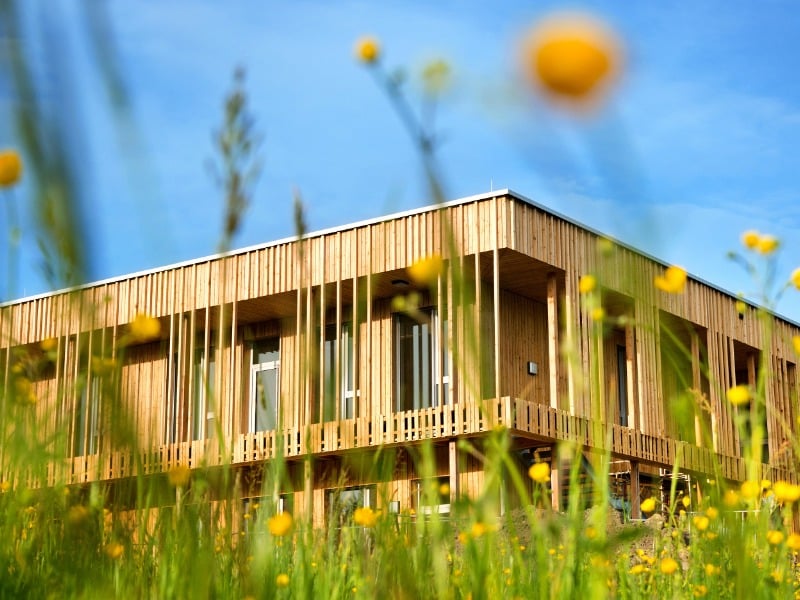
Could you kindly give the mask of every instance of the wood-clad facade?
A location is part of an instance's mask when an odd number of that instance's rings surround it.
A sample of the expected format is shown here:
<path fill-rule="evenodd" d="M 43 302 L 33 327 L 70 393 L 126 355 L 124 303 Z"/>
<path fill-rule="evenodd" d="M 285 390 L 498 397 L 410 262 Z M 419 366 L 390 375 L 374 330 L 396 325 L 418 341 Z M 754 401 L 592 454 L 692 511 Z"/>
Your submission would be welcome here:
<path fill-rule="evenodd" d="M 733 385 L 764 383 L 766 432 L 762 476 L 795 480 L 796 460 L 787 438 L 800 416 L 793 336 L 800 335 L 798 325 L 779 318 L 762 319 L 754 306 L 739 314 L 734 296 L 690 277 L 682 294 L 666 294 L 652 285 L 665 266 L 506 190 L 331 230 L 3 305 L 0 309 L 0 380 L 8 390 L 21 371 L 29 378 L 44 431 L 66 458 L 54 461 L 40 485 L 120 480 L 185 465 L 193 469 L 228 464 L 246 473 L 278 455 L 287 457 L 293 506 L 313 508 L 315 521 L 323 519 L 331 490 L 345 488 L 369 495 L 370 486 L 389 485 L 398 509 L 415 507 L 419 476 L 407 448 L 432 438 L 438 473 L 454 492 L 480 489 L 483 471 L 474 457 L 458 454 L 455 443 L 462 436 L 479 439 L 498 424 L 508 428 L 518 449 L 551 447 L 561 440 L 575 440 L 588 451 L 608 449 L 616 460 L 629 461 L 632 469 L 681 469 L 741 481 L 747 473 L 735 413 L 724 392 Z M 129 341 L 129 327 L 137 314 L 151 315 L 161 322 L 160 339 L 139 344 Z M 385 447 L 395 449 L 391 475 L 378 478 L 352 466 Z M 444 271 L 429 283 L 414 280 L 408 268 L 431 255 L 444 257 Z M 579 290 L 580 277 L 590 272 L 599 279 L 596 301 L 606 312 L 601 320 Z M 123 417 L 136 441 L 120 444 L 108 422 L 110 413 Z"/>

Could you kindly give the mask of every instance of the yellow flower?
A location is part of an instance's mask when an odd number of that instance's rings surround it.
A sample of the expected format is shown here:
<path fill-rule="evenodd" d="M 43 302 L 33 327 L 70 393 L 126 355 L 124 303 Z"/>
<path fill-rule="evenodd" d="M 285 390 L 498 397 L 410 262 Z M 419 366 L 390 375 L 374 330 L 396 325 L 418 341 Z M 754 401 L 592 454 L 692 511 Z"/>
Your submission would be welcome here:
<path fill-rule="evenodd" d="M 473 524 L 471 528 L 471 536 L 474 538 L 478 538 L 484 535 L 488 531 L 488 527 L 482 522 L 478 521 Z"/>
<path fill-rule="evenodd" d="M 691 498 L 688 496 L 684 496 L 681 498 L 681 502 L 684 507 L 688 509 L 690 507 L 691 503 Z"/>
<path fill-rule="evenodd" d="M 757 248 L 758 252 L 764 255 L 770 254 L 778 248 L 780 244 L 779 240 L 775 237 L 771 235 L 764 235 L 759 238 Z"/>
<path fill-rule="evenodd" d="M 7 481 L 4 481 L 0 482 L 0 493 L 4 493 L 8 492 L 11 488 L 11 482 L 6 480 Z"/>
<path fill-rule="evenodd" d="M 737 300 L 736 299 L 735 306 L 737 313 L 742 315 L 746 313 L 747 308 L 747 304 L 742 300 Z"/>
<path fill-rule="evenodd" d="M 654 498 L 651 497 L 641 502 L 640 508 L 643 513 L 650 513 L 654 511 L 656 507 L 656 502 Z"/>
<path fill-rule="evenodd" d="M 550 467 L 548 463 L 540 462 L 532 465 L 529 469 L 528 473 L 530 478 L 537 483 L 542 484 L 547 484 L 550 480 Z"/>
<path fill-rule="evenodd" d="M 83 523 L 89 516 L 89 510 L 82 505 L 75 505 L 69 508 L 67 515 L 67 521 L 72 525 L 79 525 Z"/>
<path fill-rule="evenodd" d="M 292 515 L 287 512 L 282 512 L 272 516 L 268 520 L 268 529 L 273 536 L 278 537 L 285 536 L 291 529 L 293 522 Z"/>
<path fill-rule="evenodd" d="M 21 403 L 35 404 L 37 400 L 36 396 L 33 390 L 33 386 L 31 382 L 27 377 L 19 376 L 14 381 L 14 389 L 16 396 L 16 400 Z"/>
<path fill-rule="evenodd" d="M 695 516 L 692 521 L 695 527 L 699 531 L 705 531 L 708 527 L 710 522 L 708 516 Z"/>
<path fill-rule="evenodd" d="M 615 35 L 603 24 L 587 15 L 575 14 L 558 14 L 544 20 L 532 30 L 523 44 L 522 61 L 524 72 L 531 81 L 545 92 L 555 98 L 572 102 L 582 102 L 596 98 L 620 70 L 621 50 Z"/>
<path fill-rule="evenodd" d="M 726 393 L 726 396 L 729 402 L 735 406 L 740 406 L 749 403 L 751 399 L 751 395 L 750 388 L 746 385 L 741 384 L 728 389 Z"/>
<path fill-rule="evenodd" d="M 0 151 L 0 187 L 10 187 L 17 183 L 21 177 L 23 165 L 19 154 L 14 150 L 6 149 Z"/>
<path fill-rule="evenodd" d="M 104 551 L 107 556 L 113 560 L 119 559 L 123 555 L 124 551 L 124 547 L 117 542 L 110 542 L 105 546 Z"/>
<path fill-rule="evenodd" d="M 663 276 L 656 276 L 654 279 L 654 284 L 656 288 L 667 293 L 675 294 L 679 294 L 683 292 L 687 281 L 687 273 L 682 267 L 673 265 L 667 268 Z"/>
<path fill-rule="evenodd" d="M 443 93 L 449 88 L 451 81 L 451 69 L 449 64 L 443 59 L 436 59 L 426 64 L 422 71 L 422 80 L 425 93 L 431 96 L 437 96 Z"/>
<path fill-rule="evenodd" d="M 721 570 L 721 567 L 714 565 L 710 563 L 707 563 L 704 568 L 706 575 L 709 576 L 720 574 Z"/>
<path fill-rule="evenodd" d="M 772 545 L 778 545 L 782 543 L 784 539 L 784 535 L 783 532 L 776 530 L 768 530 L 766 537 L 767 541 Z"/>
<path fill-rule="evenodd" d="M 799 290 L 800 290 L 800 268 L 796 268 L 792 273 L 790 279 L 791 283 Z"/>
<path fill-rule="evenodd" d="M 142 313 L 138 313 L 129 327 L 129 332 L 131 339 L 135 342 L 145 342 L 150 341 L 156 338 L 160 335 L 160 322 L 154 317 Z"/>
<path fill-rule="evenodd" d="M 355 44 L 354 51 L 356 58 L 361 62 L 367 64 L 372 64 L 378 61 L 380 56 L 380 45 L 377 39 L 371 36 L 366 36 L 359 39 Z"/>
<path fill-rule="evenodd" d="M 706 515 L 710 520 L 714 520 L 719 516 L 719 512 L 717 508 L 712 506 L 713 507 L 709 507 L 706 511 Z"/>
<path fill-rule="evenodd" d="M 592 320 L 599 322 L 604 319 L 606 314 L 604 308 L 600 307 L 596 307 L 591 310 L 590 315 Z"/>
<path fill-rule="evenodd" d="M 693 595 L 696 597 L 702 597 L 706 596 L 708 591 L 707 586 L 706 586 L 702 584 L 699 584 L 694 586 L 693 591 Z"/>
<path fill-rule="evenodd" d="M 184 487 L 188 484 L 190 476 L 190 470 L 188 466 L 181 464 L 182 465 L 177 465 L 168 471 L 168 482 L 174 487 Z"/>
<path fill-rule="evenodd" d="M 450 487 L 448 483 L 443 483 L 439 486 L 438 493 L 442 496 L 448 496 L 450 493 Z"/>
<path fill-rule="evenodd" d="M 741 485 L 741 494 L 743 498 L 748 499 L 752 499 L 757 498 L 760 492 L 760 488 L 759 484 L 751 480 L 746 480 Z"/>
<path fill-rule="evenodd" d="M 355 523 L 358 525 L 369 528 L 374 527 L 377 522 L 378 514 L 369 507 L 360 507 L 355 510 L 353 518 Z"/>
<path fill-rule="evenodd" d="M 286 587 L 289 585 L 290 581 L 288 574 L 282 573 L 276 576 L 276 585 L 279 587 Z"/>
<path fill-rule="evenodd" d="M 739 504 L 739 494 L 734 490 L 727 490 L 723 497 L 723 502 L 727 508 L 736 508 Z"/>
<path fill-rule="evenodd" d="M 116 362 L 113 358 L 93 357 L 91 359 L 91 370 L 94 375 L 101 377 L 113 373 L 116 366 Z"/>
<path fill-rule="evenodd" d="M 661 572 L 667 575 L 672 574 L 676 572 L 679 566 L 676 560 L 670 557 L 666 557 L 661 560 L 660 564 L 660 568 Z"/>
<path fill-rule="evenodd" d="M 595 276 L 589 274 L 581 276 L 579 283 L 579 292 L 582 294 L 587 294 L 595 290 L 597 282 Z"/>
<path fill-rule="evenodd" d="M 39 345 L 41 350 L 44 352 L 51 352 L 57 350 L 58 342 L 57 338 L 48 338 L 41 341 Z"/>
<path fill-rule="evenodd" d="M 436 283 L 444 268 L 444 263 L 442 257 L 438 255 L 432 255 L 417 261 L 407 269 L 411 279 L 416 283 L 420 285 L 432 285 Z"/>
<path fill-rule="evenodd" d="M 787 547 L 791 550 L 795 552 L 800 551 L 800 534 L 793 533 L 788 536 L 786 541 Z"/>
<path fill-rule="evenodd" d="M 794 336 L 792 340 L 793 348 L 796 354 L 800 355 L 800 336 Z"/>
<path fill-rule="evenodd" d="M 777 501 L 783 503 L 791 503 L 800 500 L 800 486 L 792 484 L 782 480 L 775 482 L 773 489 L 773 492 Z"/>
<path fill-rule="evenodd" d="M 760 235 L 758 231 L 752 230 L 748 230 L 743 233 L 741 237 L 742 244 L 747 248 L 752 250 L 756 248 L 759 244 L 760 239 Z"/>
<path fill-rule="evenodd" d="M 630 574 L 635 575 L 643 573 L 645 570 L 645 566 L 641 564 L 637 564 L 632 567 L 629 571 Z"/>

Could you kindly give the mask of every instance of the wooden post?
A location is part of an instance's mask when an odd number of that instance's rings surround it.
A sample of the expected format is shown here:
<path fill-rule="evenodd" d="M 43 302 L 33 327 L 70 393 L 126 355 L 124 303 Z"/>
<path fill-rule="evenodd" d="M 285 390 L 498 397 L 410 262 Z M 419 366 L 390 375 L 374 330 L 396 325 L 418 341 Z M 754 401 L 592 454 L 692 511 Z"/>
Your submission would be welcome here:
<path fill-rule="evenodd" d="M 549 375 L 550 397 L 550 404 L 551 408 L 558 408 L 558 400 L 559 396 L 558 383 L 559 326 L 558 319 L 557 294 L 558 287 L 557 283 L 556 274 L 551 272 L 548 276 L 547 284 L 548 344 Z"/>
<path fill-rule="evenodd" d="M 450 499 L 452 504 L 459 496 L 460 491 L 459 486 L 459 479 L 457 455 L 457 443 L 455 440 L 451 440 L 448 444 L 449 462 L 449 479 Z"/>
<path fill-rule="evenodd" d="M 556 511 L 561 511 L 561 494 L 562 490 L 561 479 L 561 474 L 559 450 L 557 445 L 553 445 L 551 452 L 551 500 L 552 508 Z"/>
<path fill-rule="evenodd" d="M 630 487 L 631 507 L 631 519 L 641 519 L 640 489 L 639 474 L 639 464 L 635 461 L 630 461 L 630 473 L 631 483 Z"/>

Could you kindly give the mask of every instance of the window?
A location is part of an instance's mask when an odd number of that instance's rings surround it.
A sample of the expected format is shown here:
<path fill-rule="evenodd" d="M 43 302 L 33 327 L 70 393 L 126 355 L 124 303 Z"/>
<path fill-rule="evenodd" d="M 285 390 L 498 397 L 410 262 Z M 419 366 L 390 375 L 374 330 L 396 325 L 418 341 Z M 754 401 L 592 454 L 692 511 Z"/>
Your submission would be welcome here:
<path fill-rule="evenodd" d="M 450 376 L 450 358 L 443 341 L 448 338 L 447 320 L 440 320 L 436 310 L 431 309 L 424 312 L 424 317 L 420 322 L 404 314 L 397 314 L 395 320 L 395 374 L 396 410 L 400 411 L 425 409 L 448 403 Z"/>
<path fill-rule="evenodd" d="M 279 353 L 279 341 L 276 337 L 254 342 L 251 349 L 250 388 L 250 399 L 248 411 L 248 432 L 267 431 L 276 429 L 279 418 L 279 370 L 280 366 Z"/>
<path fill-rule="evenodd" d="M 75 412 L 75 419 L 73 424 L 72 447 L 72 456 L 80 456 L 94 454 L 99 451 L 100 441 L 100 406 L 101 380 L 96 377 L 91 379 L 89 384 L 82 387 Z"/>
<path fill-rule="evenodd" d="M 207 357 L 203 346 L 199 344 L 195 351 L 194 370 L 194 385 L 192 399 L 192 440 L 204 439 L 213 434 L 215 417 L 213 403 L 215 384 L 215 350 L 211 346 Z"/>
<path fill-rule="evenodd" d="M 433 513 L 444 514 L 450 514 L 450 489 L 448 476 L 441 476 L 430 480 L 417 480 L 413 482 L 414 496 L 414 507 L 418 514 L 423 515 L 429 515 Z"/>
<path fill-rule="evenodd" d="M 336 371 L 337 361 L 337 331 L 335 325 L 328 326 L 325 330 L 323 361 L 323 380 L 324 384 L 323 397 L 323 421 L 336 420 L 336 403 L 338 397 L 339 403 L 339 418 L 344 419 L 355 418 L 355 399 L 357 395 L 354 389 L 354 348 L 351 322 L 343 322 L 339 337 L 339 368 L 340 378 L 337 391 L 337 375 Z"/>
<path fill-rule="evenodd" d="M 357 508 L 366 507 L 375 508 L 377 492 L 376 485 L 365 486 L 351 487 L 329 490 L 326 499 L 330 524 L 340 527 L 353 524 L 352 518 L 354 513 Z"/>

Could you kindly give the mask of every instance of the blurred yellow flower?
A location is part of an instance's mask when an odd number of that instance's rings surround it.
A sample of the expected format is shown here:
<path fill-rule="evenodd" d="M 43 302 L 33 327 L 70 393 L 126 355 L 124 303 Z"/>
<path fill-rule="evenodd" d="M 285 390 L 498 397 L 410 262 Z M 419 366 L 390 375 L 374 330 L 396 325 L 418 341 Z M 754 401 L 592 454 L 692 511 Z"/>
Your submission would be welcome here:
<path fill-rule="evenodd" d="M 267 524 L 269 532 L 276 537 L 281 537 L 286 535 L 291 529 L 293 522 L 292 515 L 287 512 L 281 512 L 270 517 Z"/>
<path fill-rule="evenodd" d="M 168 482 L 174 487 L 184 487 L 188 484 L 190 476 L 190 470 L 188 466 L 181 464 L 175 466 L 168 471 Z"/>
<path fill-rule="evenodd" d="M 551 472 L 549 464 L 544 462 L 540 462 L 532 465 L 529 469 L 528 473 L 530 478 L 537 483 L 542 484 L 547 484 L 550 480 L 550 472 Z"/>
<path fill-rule="evenodd" d="M 681 502 L 684 507 L 688 509 L 691 505 L 691 498 L 687 495 L 686 495 L 681 498 Z"/>
<path fill-rule="evenodd" d="M 276 585 L 279 587 L 287 587 L 291 581 L 287 573 L 282 573 L 276 576 Z"/>
<path fill-rule="evenodd" d="M 800 290 L 800 268 L 796 268 L 792 273 L 790 277 L 790 280 L 793 285 L 799 290 Z"/>
<path fill-rule="evenodd" d="M 727 490 L 723 497 L 723 502 L 727 508 L 736 508 L 739 504 L 739 494 L 734 490 Z"/>
<path fill-rule="evenodd" d="M 11 482 L 6 480 L 1 482 L 0 483 L 0 493 L 4 493 L 8 492 L 11 488 Z"/>
<path fill-rule="evenodd" d="M 686 284 L 687 276 L 686 270 L 681 267 L 673 265 L 667 268 L 663 276 L 656 276 L 654 279 L 654 284 L 656 288 L 667 293 L 678 294 L 683 292 Z"/>
<path fill-rule="evenodd" d="M 760 491 L 760 487 L 758 483 L 752 480 L 746 480 L 741 485 L 741 494 L 743 498 L 748 499 L 753 499 L 759 496 Z"/>
<path fill-rule="evenodd" d="M 586 274 L 581 277 L 579 281 L 579 292 L 582 294 L 587 294 L 595 290 L 597 282 L 595 276 L 590 274 Z"/>
<path fill-rule="evenodd" d="M 782 480 L 778 480 L 773 487 L 773 492 L 777 501 L 783 503 L 792 503 L 800 500 L 800 486 Z"/>
<path fill-rule="evenodd" d="M 528 35 L 522 47 L 522 64 L 525 75 L 538 87 L 554 98 L 576 103 L 597 98 L 619 71 L 621 63 L 621 49 L 616 37 L 606 25 L 587 15 L 577 14 L 558 14 L 542 20 Z"/>
<path fill-rule="evenodd" d="M 651 513 L 655 510 L 656 506 L 656 502 L 654 498 L 651 497 L 641 502 L 640 508 L 643 513 Z"/>
<path fill-rule="evenodd" d="M 784 539 L 784 535 L 783 532 L 776 530 L 769 530 L 766 535 L 767 542 L 772 545 L 778 545 L 782 543 Z"/>
<path fill-rule="evenodd" d="M 17 151 L 10 149 L 0 150 L 0 187 L 10 187 L 17 183 L 21 176 L 23 167 L 21 158 Z"/>
<path fill-rule="evenodd" d="M 757 249 L 759 253 L 766 255 L 773 253 L 779 246 L 780 244 L 779 240 L 775 236 L 769 235 L 763 235 L 758 239 Z"/>
<path fill-rule="evenodd" d="M 361 62 L 367 64 L 375 63 L 380 58 L 380 45 L 377 39 L 372 36 L 366 36 L 357 40 L 354 49 L 355 57 Z"/>
<path fill-rule="evenodd" d="M 104 551 L 107 556 L 113 560 L 119 559 L 123 555 L 124 551 L 124 547 L 117 542 L 110 542 L 105 546 Z"/>
<path fill-rule="evenodd" d="M 709 507 L 706 511 L 706 516 L 711 520 L 712 520 L 716 519 L 719 515 L 719 510 L 715 507 L 711 506 L 713 507 Z"/>
<path fill-rule="evenodd" d="M 419 285 L 432 285 L 436 283 L 444 268 L 444 262 L 441 256 L 437 255 L 432 255 L 425 258 L 418 260 L 407 269 L 409 275 L 412 280 Z"/>
<path fill-rule="evenodd" d="M 442 94 L 450 87 L 452 76 L 451 68 L 448 62 L 442 59 L 436 59 L 429 62 L 423 67 L 422 74 L 422 80 L 424 92 L 431 96 L 437 96 Z"/>
<path fill-rule="evenodd" d="M 591 310 L 590 315 L 592 320 L 600 322 L 605 318 L 606 314 L 604 307 L 596 307 Z"/>
<path fill-rule="evenodd" d="M 792 341 L 793 348 L 796 354 L 800 355 L 800 336 L 793 336 Z"/>
<path fill-rule="evenodd" d="M 742 300 L 737 300 L 735 303 L 735 307 L 738 314 L 742 315 L 746 313 L 747 308 L 747 304 Z"/>
<path fill-rule="evenodd" d="M 450 493 L 450 487 L 448 483 L 443 483 L 439 486 L 438 491 L 438 493 L 442 496 L 448 496 Z"/>
<path fill-rule="evenodd" d="M 17 402 L 31 404 L 35 404 L 37 400 L 36 396 L 34 392 L 32 382 L 27 377 L 19 376 L 14 381 L 14 391 Z"/>
<path fill-rule="evenodd" d="M 693 589 L 693 595 L 696 597 L 702 597 L 706 596 L 708 592 L 708 587 L 703 584 L 696 584 Z"/>
<path fill-rule="evenodd" d="M 666 557 L 661 560 L 660 564 L 660 568 L 661 572 L 667 575 L 673 574 L 677 571 L 679 566 L 676 560 L 670 557 Z"/>
<path fill-rule="evenodd" d="M 707 563 L 704 568 L 705 572 L 707 576 L 711 576 L 719 574 L 721 571 L 721 567 L 715 565 L 710 563 Z"/>
<path fill-rule="evenodd" d="M 633 566 L 632 566 L 630 570 L 629 571 L 630 574 L 635 575 L 643 573 L 645 570 L 645 566 L 642 564 L 637 564 Z"/>
<path fill-rule="evenodd" d="M 483 522 L 477 521 L 472 525 L 470 534 L 474 538 L 478 538 L 484 535 L 488 531 L 488 527 Z"/>
<path fill-rule="evenodd" d="M 726 393 L 726 396 L 729 402 L 735 406 L 740 406 L 748 403 L 751 399 L 751 394 L 749 386 L 741 384 L 728 389 Z"/>
<path fill-rule="evenodd" d="M 129 335 L 134 342 L 145 342 L 150 341 L 156 338 L 160 335 L 160 322 L 154 317 L 141 313 L 135 316 L 134 320 L 129 327 Z"/>
<path fill-rule="evenodd" d="M 752 250 L 758 246 L 760 239 L 760 235 L 758 231 L 752 230 L 748 230 L 743 233 L 741 237 L 742 244 L 747 248 Z"/>
<path fill-rule="evenodd" d="M 57 338 L 48 338 L 41 341 L 39 345 L 41 350 L 45 353 L 50 352 L 57 350 L 58 342 Z"/>
<path fill-rule="evenodd" d="M 693 524 L 698 531 L 705 531 L 708 527 L 710 522 L 708 516 L 703 516 L 697 515 L 699 516 L 694 516 L 692 520 Z"/>
<path fill-rule="evenodd" d="M 88 518 L 89 514 L 89 510 L 85 506 L 81 505 L 74 505 L 68 510 L 67 515 L 67 522 L 72 525 L 80 525 Z"/>
<path fill-rule="evenodd" d="M 369 528 L 373 527 L 377 524 L 378 515 L 371 507 L 360 507 L 355 510 L 353 517 L 354 521 L 357 525 Z"/>

